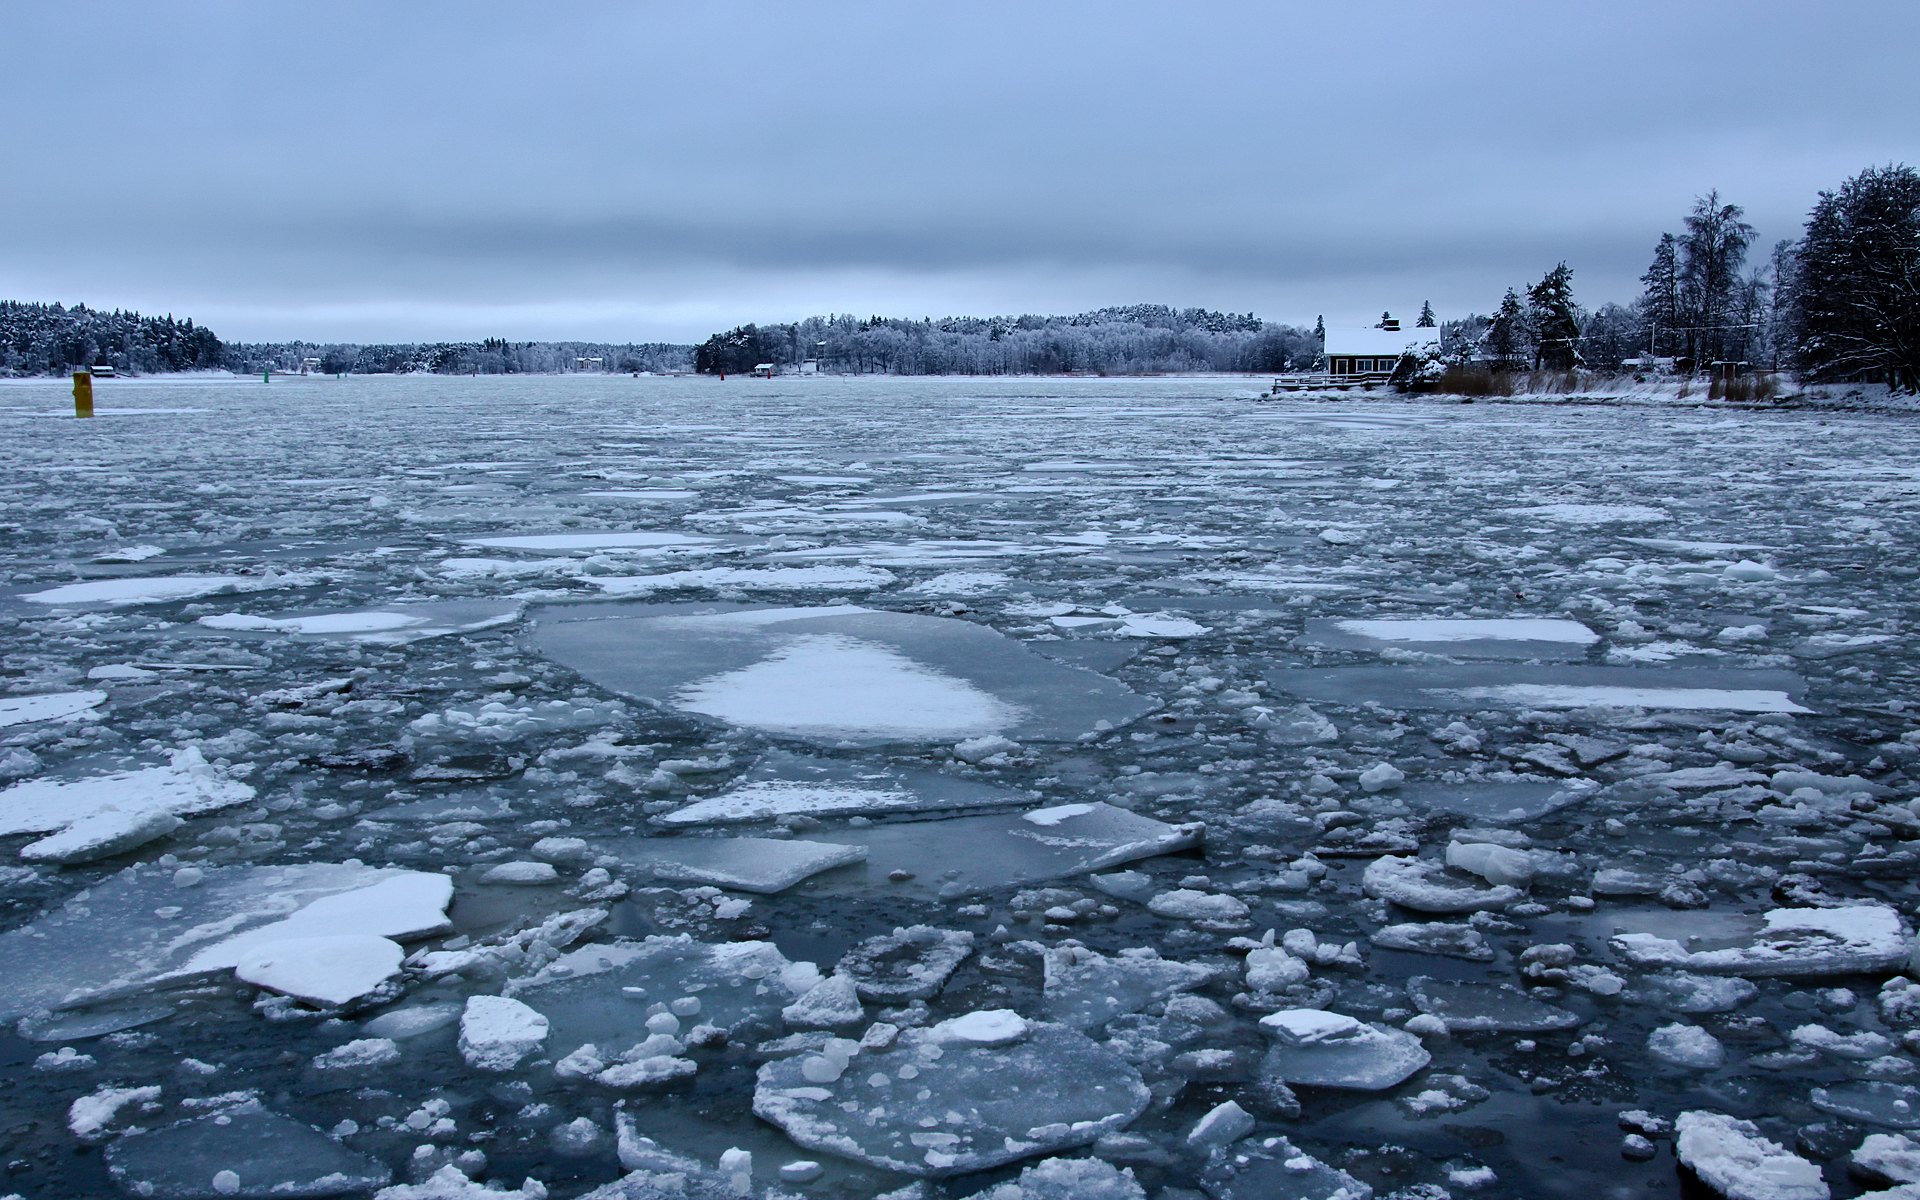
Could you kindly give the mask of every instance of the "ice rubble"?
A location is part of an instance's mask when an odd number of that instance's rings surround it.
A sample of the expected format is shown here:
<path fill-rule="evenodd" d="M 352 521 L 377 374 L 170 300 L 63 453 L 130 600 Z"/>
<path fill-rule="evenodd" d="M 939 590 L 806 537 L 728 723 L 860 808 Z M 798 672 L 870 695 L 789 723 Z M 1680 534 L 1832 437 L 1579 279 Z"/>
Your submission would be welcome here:
<path fill-rule="evenodd" d="M 965 1016 L 927 1028 L 905 1030 L 887 1048 L 860 1049 L 834 1078 L 816 1078 L 830 1072 L 804 1073 L 804 1061 L 777 1059 L 760 1067 L 754 1094 L 754 1113 L 778 1126 L 800 1145 L 921 1177 L 960 1174 L 1087 1144 L 1131 1122 L 1146 1106 L 1150 1097 L 1136 1070 L 1104 1047 L 1063 1025 L 1027 1021 L 1009 1037 L 997 1029 L 988 1042 L 980 1042 Z"/>
<path fill-rule="evenodd" d="M 1586 666 L 1474 666 L 1446 667 L 1342 667 L 1270 671 L 1267 679 L 1276 687 L 1309 701 L 1355 704 L 1373 703 L 1443 711 L 1473 711 L 1488 708 L 1541 709 L 1576 709 L 1598 707 L 1636 707 L 1680 710 L 1802 714 L 1811 711 L 1796 701 L 1806 692 L 1803 679 L 1779 670 L 1681 669 Z"/>
<path fill-rule="evenodd" d="M 710 611 L 710 606 L 686 605 L 684 613 L 636 617 L 543 615 L 534 634 L 542 652 L 613 690 L 765 732 L 853 746 L 900 741 L 953 741 L 995 732 L 1019 740 L 1068 740 L 1088 731 L 1100 720 L 1119 725 L 1146 712 L 1153 704 L 1110 679 L 1050 662 L 991 629 L 963 621 L 844 606 Z"/>

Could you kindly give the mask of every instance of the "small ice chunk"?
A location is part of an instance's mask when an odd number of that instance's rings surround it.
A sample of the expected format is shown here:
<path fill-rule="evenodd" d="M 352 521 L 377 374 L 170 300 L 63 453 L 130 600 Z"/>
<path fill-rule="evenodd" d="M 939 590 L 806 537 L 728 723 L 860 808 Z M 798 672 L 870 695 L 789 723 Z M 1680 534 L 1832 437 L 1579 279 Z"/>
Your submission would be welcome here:
<path fill-rule="evenodd" d="M 513 1070 L 521 1061 L 541 1047 L 548 1036 L 548 1018 L 519 1001 L 504 996 L 469 996 L 460 1023 L 459 1050 L 468 1065 L 478 1070 L 501 1072 Z"/>
<path fill-rule="evenodd" d="M 365 1027 L 370 1034 L 380 1037 L 404 1040 L 443 1028 L 458 1021 L 463 1007 L 458 1003 L 445 1002 L 416 1005 L 386 1012 L 368 1021 Z"/>
<path fill-rule="evenodd" d="M 1406 774 L 1389 763 L 1381 762 L 1359 773 L 1357 781 L 1366 793 L 1375 793 L 1396 788 L 1406 780 Z"/>
<path fill-rule="evenodd" d="M 1020 743 L 998 735 L 987 735 L 961 741 L 953 747 L 954 756 L 967 763 L 977 764 L 992 756 L 1019 751 Z"/>
<path fill-rule="evenodd" d="M 1245 1137 L 1254 1128 L 1254 1118 L 1233 1101 L 1229 1100 L 1216 1106 L 1200 1118 L 1186 1137 L 1186 1144 L 1190 1147 L 1205 1149 L 1227 1146 Z"/>
<path fill-rule="evenodd" d="M 1106 956 L 1080 946 L 1064 946 L 1048 949 L 1043 959 L 1043 1010 L 1047 1018 L 1084 1030 L 1096 1029 L 1117 1015 L 1136 1012 L 1153 1003 L 1207 984 L 1215 975 L 1211 967 L 1162 959 L 1150 952 Z"/>
<path fill-rule="evenodd" d="M 1450 1032 L 1477 1031 L 1542 1032 L 1572 1028 L 1580 1023 L 1575 1013 L 1537 1001 L 1510 985 L 1461 982 L 1415 975 L 1406 982 L 1407 994 L 1419 1010 L 1444 1020 Z"/>
<path fill-rule="evenodd" d="M 706 884 L 759 894 L 775 894 L 829 869 L 867 860 L 868 852 L 865 846 L 815 841 L 746 837 L 615 838 L 604 844 L 610 852 L 652 873 L 656 878 L 685 883 Z"/>
<path fill-rule="evenodd" d="M 1260 1020 L 1261 1029 L 1275 1039 L 1261 1068 L 1262 1076 L 1279 1082 L 1360 1091 L 1378 1091 L 1398 1085 L 1432 1060 L 1416 1036 L 1404 1031 L 1367 1025 L 1347 1015 L 1312 1009 L 1293 1009 L 1274 1013 Z"/>
<path fill-rule="evenodd" d="M 124 1087 L 103 1086 L 73 1101 L 69 1107 L 68 1128 L 75 1137 L 83 1141 L 97 1140 L 115 1119 L 124 1106 L 158 1100 L 162 1091 L 159 1085 Z"/>
<path fill-rule="evenodd" d="M 1920 1183 L 1920 1143 L 1900 1134 L 1876 1134 L 1868 1135 L 1852 1153 L 1850 1163 L 1853 1172 L 1878 1182 L 1897 1184 Z"/>
<path fill-rule="evenodd" d="M 393 1040 L 385 1038 L 370 1038 L 351 1041 L 315 1057 L 311 1063 L 318 1070 L 340 1070 L 382 1066 L 399 1060 L 402 1056 L 399 1047 Z"/>
<path fill-rule="evenodd" d="M 1730 1200 L 1828 1200 L 1830 1192 L 1818 1166 L 1760 1135 L 1758 1127 L 1752 1122 L 1709 1111 L 1697 1110 L 1682 1113 L 1677 1120 L 1676 1152 L 1680 1160 L 1713 1189 Z"/>
<path fill-rule="evenodd" d="M 1306 981 L 1310 974 L 1308 964 L 1283 948 L 1268 946 L 1251 950 L 1245 959 L 1244 972 L 1247 985 L 1257 991 L 1276 992 Z"/>
<path fill-rule="evenodd" d="M 482 884 L 501 884 L 519 886 L 539 886 L 554 882 L 559 875 L 552 863 L 531 861 L 513 861 L 498 864 L 486 870 L 481 877 Z"/>
<path fill-rule="evenodd" d="M 1701 1070 L 1713 1070 L 1725 1064 L 1726 1049 L 1711 1033 L 1701 1027 L 1672 1023 L 1653 1030 L 1647 1040 L 1648 1051 L 1656 1058 L 1671 1065 Z"/>
<path fill-rule="evenodd" d="M 862 999 L 894 1003 L 933 997 L 972 950 L 975 938 L 972 932 L 945 930 L 925 925 L 915 925 L 863 940 L 845 953 L 835 971 L 852 978 Z"/>
<path fill-rule="evenodd" d="M 781 1015 L 789 1024 L 805 1028 L 835 1028 L 857 1023 L 865 1018 L 855 981 L 848 976 L 836 975 L 820 982 L 795 1001 L 781 1009 Z"/>
<path fill-rule="evenodd" d="M 1693 952 L 1677 942 L 1648 933 L 1630 933 L 1613 936 L 1609 944 L 1629 965 L 1641 969 L 1668 967 L 1709 974 L 1794 978 L 1893 971 L 1904 967 L 1914 950 L 1897 911 L 1881 905 L 1851 905 L 1838 907 L 1774 909 L 1764 914 L 1762 926 L 1747 945 Z"/>
<path fill-rule="evenodd" d="M 1535 872 L 1533 860 L 1526 852 L 1494 844 L 1451 842 L 1448 847 L 1445 858 L 1447 866 L 1478 875 L 1494 885 L 1511 885 L 1524 888 L 1530 886 Z"/>
<path fill-rule="evenodd" d="M 1157 915 L 1174 919 L 1232 921 L 1245 917 L 1250 910 L 1246 903 L 1234 897 L 1183 888 L 1154 895 L 1146 906 Z"/>
<path fill-rule="evenodd" d="M 931 1031 L 932 1037 L 939 1041 L 954 1041 L 992 1047 L 1009 1045 L 1025 1037 L 1029 1027 L 1028 1021 L 1009 1009 L 976 1010 L 939 1023 Z"/>

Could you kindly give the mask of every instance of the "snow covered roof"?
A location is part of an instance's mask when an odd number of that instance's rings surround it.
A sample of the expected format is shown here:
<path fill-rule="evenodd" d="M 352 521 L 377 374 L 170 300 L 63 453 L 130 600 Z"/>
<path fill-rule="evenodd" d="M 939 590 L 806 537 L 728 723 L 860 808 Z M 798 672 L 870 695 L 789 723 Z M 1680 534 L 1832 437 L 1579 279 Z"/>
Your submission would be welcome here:
<path fill-rule="evenodd" d="M 1393 331 L 1375 328 L 1353 329 L 1329 329 L 1326 334 L 1325 353 L 1330 356 L 1380 356 L 1399 355 L 1418 345 L 1428 342 L 1438 342 L 1439 328 L 1409 328 Z"/>

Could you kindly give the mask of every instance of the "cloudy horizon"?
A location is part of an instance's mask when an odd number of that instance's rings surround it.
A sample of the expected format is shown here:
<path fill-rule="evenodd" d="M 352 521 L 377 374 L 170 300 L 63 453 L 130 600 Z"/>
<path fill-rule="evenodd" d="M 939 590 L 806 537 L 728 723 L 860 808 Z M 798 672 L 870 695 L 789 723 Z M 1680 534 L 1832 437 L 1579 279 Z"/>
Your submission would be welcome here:
<path fill-rule="evenodd" d="M 820 9 L 576 5 L 535 15 L 499 4 L 200 6 L 182 11 L 106 2 L 8 12 L 11 69 L 0 91 L 28 139 L 0 188 L 0 297 L 189 314 L 229 340 L 399 341 L 478 338 L 694 341 L 720 328 L 842 311 L 907 317 L 1071 312 L 1140 301 L 1256 313 L 1271 321 L 1354 325 L 1431 302 L 1443 317 L 1486 311 L 1564 259 L 1583 304 L 1631 301 L 1660 232 L 1677 229 L 1695 197 L 1715 188 L 1758 228 L 1754 259 L 1798 231 L 1817 194 L 1869 165 L 1920 160 L 1912 118 L 1920 99 L 1913 73 L 1878 69 L 1861 48 L 1920 43 L 1920 10 L 1904 4 L 1619 4 L 1595 11 L 1490 3 L 1457 10 L 1391 1 L 1362 9 L 1234 3 L 1174 11 L 1135 5 L 973 6 L 944 12 L 847 3 Z"/>

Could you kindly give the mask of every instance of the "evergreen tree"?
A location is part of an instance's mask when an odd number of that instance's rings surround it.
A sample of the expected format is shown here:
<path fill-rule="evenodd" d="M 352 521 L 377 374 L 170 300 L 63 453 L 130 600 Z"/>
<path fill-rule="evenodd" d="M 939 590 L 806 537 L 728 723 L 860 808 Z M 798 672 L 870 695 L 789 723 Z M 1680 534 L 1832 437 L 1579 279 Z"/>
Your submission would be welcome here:
<path fill-rule="evenodd" d="M 1516 291 L 1509 287 L 1487 330 L 1485 344 L 1490 357 L 1499 368 L 1511 369 L 1521 361 L 1526 349 L 1526 315 Z"/>
<path fill-rule="evenodd" d="M 1822 380 L 1871 380 L 1920 391 L 1920 173 L 1905 165 L 1864 170 L 1835 192 L 1822 192 L 1793 255 L 1791 335 L 1794 361 L 1812 378 Z"/>
<path fill-rule="evenodd" d="M 1382 329 L 1388 328 L 1393 319 L 1390 312 L 1383 312 L 1382 317 L 1375 327 Z"/>
<path fill-rule="evenodd" d="M 1652 353 L 1675 353 L 1680 344 L 1680 279 L 1676 238 L 1670 233 L 1662 233 L 1652 264 L 1641 279 L 1646 288 L 1642 300 L 1643 315 L 1653 331 Z"/>
<path fill-rule="evenodd" d="M 1416 328 L 1435 328 L 1437 324 L 1436 317 L 1429 301 L 1423 301 L 1422 310 L 1416 322 Z"/>
<path fill-rule="evenodd" d="M 1572 270 L 1562 261 L 1529 290 L 1526 323 L 1535 343 L 1535 369 L 1571 370 L 1578 361 L 1577 345 L 1581 332 L 1581 316 L 1573 300 L 1571 286 Z"/>

